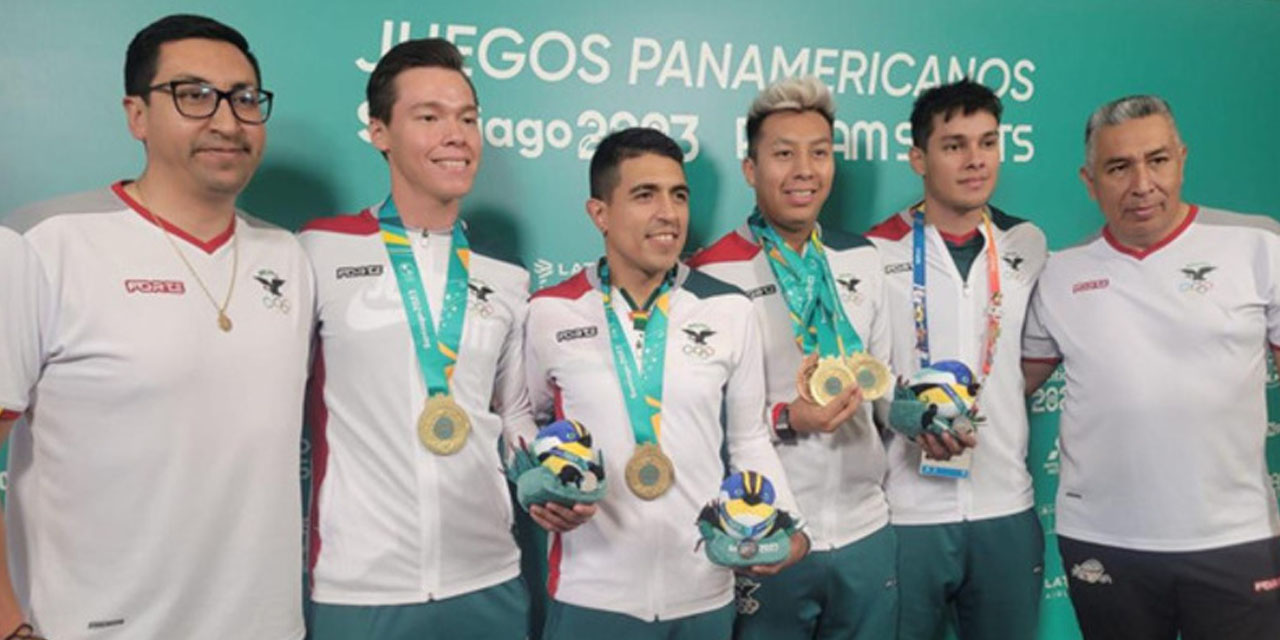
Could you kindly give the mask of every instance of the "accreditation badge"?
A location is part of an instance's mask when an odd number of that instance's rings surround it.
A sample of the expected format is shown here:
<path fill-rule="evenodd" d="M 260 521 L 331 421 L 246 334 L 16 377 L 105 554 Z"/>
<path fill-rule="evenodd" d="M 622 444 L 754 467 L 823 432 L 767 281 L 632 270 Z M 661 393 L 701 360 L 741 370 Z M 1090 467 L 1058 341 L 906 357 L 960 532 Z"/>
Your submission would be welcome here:
<path fill-rule="evenodd" d="M 663 453 L 658 445 L 651 443 L 638 445 L 626 466 L 625 473 L 627 485 L 636 496 L 647 501 L 655 499 L 668 491 L 674 482 L 674 466 L 668 457 Z"/>
<path fill-rule="evenodd" d="M 450 455 L 456 453 L 465 445 L 471 428 L 470 419 L 464 410 L 447 394 L 437 394 L 428 398 L 418 419 L 418 434 L 421 441 L 428 450 L 437 455 Z"/>

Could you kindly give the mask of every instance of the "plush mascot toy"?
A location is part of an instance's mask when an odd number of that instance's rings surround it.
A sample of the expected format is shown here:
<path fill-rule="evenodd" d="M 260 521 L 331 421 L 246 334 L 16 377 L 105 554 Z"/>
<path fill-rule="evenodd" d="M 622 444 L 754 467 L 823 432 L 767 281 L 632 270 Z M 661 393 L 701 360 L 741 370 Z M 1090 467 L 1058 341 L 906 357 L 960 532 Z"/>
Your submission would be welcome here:
<path fill-rule="evenodd" d="M 897 386 L 891 406 L 889 422 L 892 429 L 910 438 L 915 438 L 925 432 L 940 435 L 944 433 L 959 434 L 973 431 L 976 418 L 972 415 L 979 386 L 968 366 L 958 360 L 937 361 L 929 367 L 918 370 L 907 380 Z"/>
<path fill-rule="evenodd" d="M 697 522 L 707 556 L 715 564 L 729 567 L 774 564 L 786 559 L 790 552 L 790 540 L 796 529 L 794 520 L 786 511 L 774 508 L 775 494 L 772 483 L 762 474 L 750 471 L 732 473 L 722 483 L 718 497 L 703 508 Z"/>
<path fill-rule="evenodd" d="M 560 420 L 546 426 L 539 431 L 531 449 L 522 440 L 506 470 L 507 477 L 517 485 L 517 501 L 526 511 L 530 505 L 554 502 L 568 506 L 578 503 L 594 503 L 603 498 L 606 491 L 605 475 L 602 452 L 593 449 L 591 435 L 581 423 L 571 420 Z"/>

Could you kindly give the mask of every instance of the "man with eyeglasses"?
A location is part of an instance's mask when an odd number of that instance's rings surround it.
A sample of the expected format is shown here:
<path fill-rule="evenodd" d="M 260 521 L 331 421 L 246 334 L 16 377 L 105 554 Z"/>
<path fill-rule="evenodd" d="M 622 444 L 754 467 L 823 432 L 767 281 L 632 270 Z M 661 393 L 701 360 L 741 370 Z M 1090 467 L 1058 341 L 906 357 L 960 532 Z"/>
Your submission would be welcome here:
<path fill-rule="evenodd" d="M 127 51 L 123 104 L 130 132 L 146 148 L 146 166 L 136 180 L 27 207 L 4 222 L 21 236 L 4 235 L 20 268 L 4 268 L 0 291 L 0 437 L 12 436 L 6 521 L 9 565 L 0 561 L 0 639 L 46 635 L 56 640 L 146 638 L 298 640 L 304 636 L 301 608 L 301 525 L 297 451 L 312 317 L 312 285 L 305 255 L 292 235 L 239 212 L 234 203 L 260 162 L 271 101 L 245 37 L 224 24 L 200 16 L 174 15 L 150 24 L 135 36 Z"/>

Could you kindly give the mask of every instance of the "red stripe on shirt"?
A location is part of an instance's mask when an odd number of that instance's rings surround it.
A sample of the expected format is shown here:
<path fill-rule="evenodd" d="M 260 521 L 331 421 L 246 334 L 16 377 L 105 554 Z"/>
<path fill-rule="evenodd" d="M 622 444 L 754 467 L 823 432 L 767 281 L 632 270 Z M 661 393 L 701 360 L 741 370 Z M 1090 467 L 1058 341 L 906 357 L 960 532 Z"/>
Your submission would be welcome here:
<path fill-rule="evenodd" d="M 322 342 L 315 340 L 312 372 L 308 382 L 306 405 L 308 422 L 311 428 L 311 455 L 312 459 L 308 559 L 308 566 L 314 585 L 314 571 L 322 546 L 319 524 L 321 516 L 319 502 L 322 486 L 326 475 L 328 454 L 327 433 L 328 412 L 324 399 L 324 391 L 326 375 Z"/>
<path fill-rule="evenodd" d="M 1022 360 L 1024 362 L 1028 362 L 1044 364 L 1058 364 L 1063 360 L 1060 358 L 1043 358 L 1023 357 Z"/>
<path fill-rule="evenodd" d="M 161 217 L 154 214 L 141 203 L 130 196 L 124 189 L 125 181 L 121 181 L 110 186 L 113 193 L 135 212 L 150 223 L 160 226 L 172 235 L 198 248 L 207 254 L 211 254 L 224 245 L 233 237 L 237 219 L 233 215 L 227 228 L 217 235 L 207 241 L 203 241 L 195 237 Z"/>
<path fill-rule="evenodd" d="M 554 598 L 557 592 L 560 580 L 560 568 L 563 552 L 561 533 L 553 533 L 552 544 L 548 556 L 548 568 L 547 588 L 548 596 Z"/>
<path fill-rule="evenodd" d="M 750 260 L 760 251 L 760 247 L 743 237 L 735 231 L 731 231 L 709 247 L 698 252 L 685 262 L 690 268 L 696 268 L 710 264 L 726 262 L 737 262 Z"/>
<path fill-rule="evenodd" d="M 303 225 L 302 231 L 322 231 L 353 235 L 371 235 L 379 232 L 379 223 L 370 210 L 366 209 L 358 214 L 352 215 L 343 215 L 314 219 Z"/>
<path fill-rule="evenodd" d="M 586 275 L 586 271 L 581 271 L 568 279 L 556 285 L 539 290 L 532 295 L 531 300 L 545 297 L 571 299 L 578 299 L 591 290 L 592 286 Z"/>
<path fill-rule="evenodd" d="M 892 241 L 899 241 L 908 235 L 912 229 L 911 225 L 904 220 L 902 216 L 898 214 L 894 215 L 873 227 L 866 234 L 867 237 L 873 237 L 880 238 Z"/>

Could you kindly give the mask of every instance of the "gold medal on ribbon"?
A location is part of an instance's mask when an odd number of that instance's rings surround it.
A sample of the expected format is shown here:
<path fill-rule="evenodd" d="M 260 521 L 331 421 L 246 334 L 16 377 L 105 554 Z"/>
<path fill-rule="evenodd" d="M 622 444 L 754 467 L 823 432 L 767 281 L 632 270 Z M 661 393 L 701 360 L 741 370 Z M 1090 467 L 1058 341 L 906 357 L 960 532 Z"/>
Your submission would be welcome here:
<path fill-rule="evenodd" d="M 816 366 L 810 374 L 808 380 L 808 390 L 815 403 L 824 406 L 851 385 L 857 385 L 857 379 L 844 358 L 837 356 L 826 356 L 819 359 Z"/>
<path fill-rule="evenodd" d="M 865 352 L 858 352 L 846 357 L 847 365 L 853 374 L 855 382 L 861 389 L 864 400 L 875 400 L 884 396 L 893 387 L 893 380 L 888 367 L 870 354 Z"/>
<path fill-rule="evenodd" d="M 469 417 L 448 394 L 438 394 L 428 398 L 418 420 L 418 434 L 421 441 L 428 450 L 437 455 L 450 455 L 460 450 L 466 442 L 471 428 Z"/>
<path fill-rule="evenodd" d="M 664 494 L 674 484 L 674 468 L 672 463 L 656 444 L 646 443 L 638 446 L 626 466 L 625 473 L 627 485 L 636 496 L 644 500 L 652 500 Z"/>

